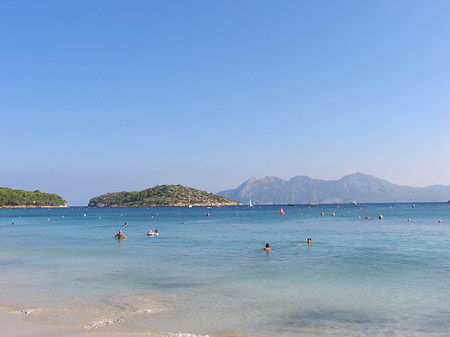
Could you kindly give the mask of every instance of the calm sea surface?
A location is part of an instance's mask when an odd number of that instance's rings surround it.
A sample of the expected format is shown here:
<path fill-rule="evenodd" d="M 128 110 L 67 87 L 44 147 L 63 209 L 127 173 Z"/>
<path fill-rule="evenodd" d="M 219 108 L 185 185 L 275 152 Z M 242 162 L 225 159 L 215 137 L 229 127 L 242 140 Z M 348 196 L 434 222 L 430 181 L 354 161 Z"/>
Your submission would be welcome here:
<path fill-rule="evenodd" d="M 383 204 L 302 206 L 284 207 L 285 215 L 279 215 L 280 206 L 190 208 L 114 208 L 22 209 L 0 210 L 0 223 L 3 236 L 0 246 L 0 304 L 8 310 L 26 314 L 28 320 L 49 325 L 80 326 L 98 332 L 144 332 L 161 337 L 181 332 L 183 336 L 205 335 L 226 337 L 263 336 L 450 336 L 450 203 L 432 203 L 425 204 Z M 119 241 L 113 238 L 120 228 L 129 239 Z M 149 229 L 159 229 L 160 237 L 146 236 Z M 267 241 L 273 250 L 267 254 L 263 249 Z M 307 237 L 312 237 L 312 246 L 305 245 Z"/>

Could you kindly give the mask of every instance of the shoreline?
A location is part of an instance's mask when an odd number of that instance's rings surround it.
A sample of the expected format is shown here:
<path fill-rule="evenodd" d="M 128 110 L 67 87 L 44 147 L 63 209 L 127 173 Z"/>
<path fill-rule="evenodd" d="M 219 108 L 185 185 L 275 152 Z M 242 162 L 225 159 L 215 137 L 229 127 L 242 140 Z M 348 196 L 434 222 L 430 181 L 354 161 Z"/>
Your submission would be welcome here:
<path fill-rule="evenodd" d="M 30 208 L 34 209 L 43 208 L 67 208 L 70 206 L 66 205 L 52 206 L 46 205 L 48 206 L 42 205 L 43 206 L 29 205 L 11 205 L 7 206 L 0 206 L 0 209 L 21 209 Z"/>
<path fill-rule="evenodd" d="M 142 334 L 136 333 L 114 333 L 90 331 L 83 328 L 56 326 L 47 326 L 27 321 L 26 316 L 6 311 L 4 307 L 0 306 L 0 336 L 5 337 L 21 337 L 25 336 L 30 337 L 57 337 L 61 336 L 70 337 L 103 337 L 107 336 L 116 337 L 124 337 L 128 336 L 139 337 L 151 337 L 156 335 L 149 333 Z M 180 335 L 168 333 L 170 334 L 163 334 L 168 337 L 175 337 Z"/>
<path fill-rule="evenodd" d="M 152 207 L 150 208 L 165 207 L 189 207 L 189 205 L 187 204 L 174 204 L 170 205 L 118 205 L 96 206 L 86 206 L 89 208 L 145 208 Z M 241 204 L 191 204 L 192 207 L 216 207 L 235 206 L 242 206 L 243 204 L 239 203 Z M 84 206 L 79 206 L 82 207 L 86 207 Z"/>

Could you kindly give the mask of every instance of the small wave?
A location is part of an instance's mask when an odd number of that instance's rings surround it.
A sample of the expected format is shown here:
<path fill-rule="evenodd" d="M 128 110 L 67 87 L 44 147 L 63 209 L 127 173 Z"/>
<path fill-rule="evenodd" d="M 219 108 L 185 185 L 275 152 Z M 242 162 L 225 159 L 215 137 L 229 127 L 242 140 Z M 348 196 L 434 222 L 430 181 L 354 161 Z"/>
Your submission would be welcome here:
<path fill-rule="evenodd" d="M 19 314 L 27 316 L 31 315 L 36 312 L 39 311 L 43 311 L 47 309 L 41 308 L 36 308 L 34 309 L 27 309 L 12 311 L 12 313 Z"/>
<path fill-rule="evenodd" d="M 84 328 L 88 330 L 92 329 L 97 328 L 111 324 L 124 322 L 126 320 L 122 317 L 119 317 L 115 319 L 106 319 L 94 322 L 93 322 L 90 324 L 85 325 Z"/>
<path fill-rule="evenodd" d="M 161 308 L 155 308 L 153 309 L 140 309 L 135 311 L 135 313 L 155 313 L 160 312 L 165 310 Z"/>
<path fill-rule="evenodd" d="M 211 337 L 208 335 L 200 335 L 188 333 L 183 333 L 179 332 L 175 334 L 170 337 Z"/>

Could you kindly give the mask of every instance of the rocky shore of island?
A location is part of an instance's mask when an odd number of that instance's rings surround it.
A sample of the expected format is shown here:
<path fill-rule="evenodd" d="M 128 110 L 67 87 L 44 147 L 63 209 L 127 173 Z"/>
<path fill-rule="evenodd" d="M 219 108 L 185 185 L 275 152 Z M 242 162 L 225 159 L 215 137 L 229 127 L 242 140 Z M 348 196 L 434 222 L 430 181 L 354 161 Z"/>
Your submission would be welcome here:
<path fill-rule="evenodd" d="M 2 205 L 4 206 L 0 206 L 0 209 L 17 209 L 28 208 L 32 209 L 47 208 L 66 208 L 69 206 L 65 205 L 38 205 L 40 206 L 32 205 Z"/>

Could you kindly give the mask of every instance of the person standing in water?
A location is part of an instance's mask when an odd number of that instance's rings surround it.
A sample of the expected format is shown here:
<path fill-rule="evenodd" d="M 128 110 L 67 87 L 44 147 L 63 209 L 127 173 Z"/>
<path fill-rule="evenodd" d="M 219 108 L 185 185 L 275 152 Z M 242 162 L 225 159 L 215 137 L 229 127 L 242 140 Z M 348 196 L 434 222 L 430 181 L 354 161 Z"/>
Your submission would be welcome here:
<path fill-rule="evenodd" d="M 159 236 L 159 232 L 158 229 L 155 229 L 154 235 L 157 237 Z"/>
<path fill-rule="evenodd" d="M 263 249 L 267 252 L 269 252 L 271 249 L 269 243 L 266 243 L 266 247 Z"/>
<path fill-rule="evenodd" d="M 127 238 L 123 233 L 122 235 L 122 230 L 118 230 L 120 231 L 115 235 L 115 238 L 121 239 L 125 239 Z"/>
<path fill-rule="evenodd" d="M 307 241 L 307 245 L 311 245 L 311 238 L 308 238 Z"/>

